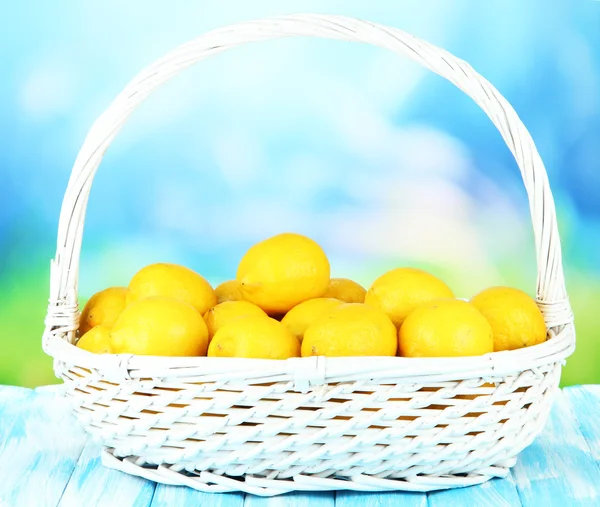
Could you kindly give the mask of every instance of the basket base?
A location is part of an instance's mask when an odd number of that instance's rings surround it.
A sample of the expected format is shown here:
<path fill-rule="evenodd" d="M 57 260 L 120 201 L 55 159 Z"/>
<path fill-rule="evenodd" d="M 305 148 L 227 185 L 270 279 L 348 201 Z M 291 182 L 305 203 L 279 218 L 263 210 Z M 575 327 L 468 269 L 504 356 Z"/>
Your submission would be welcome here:
<path fill-rule="evenodd" d="M 350 478 L 321 477 L 302 474 L 297 475 L 290 479 L 271 479 L 249 475 L 241 477 L 231 477 L 212 473 L 208 471 L 198 471 L 194 473 L 176 471 L 168 465 L 157 465 L 138 464 L 135 457 L 118 458 L 112 454 L 111 449 L 104 448 L 101 456 L 103 465 L 129 474 L 167 485 L 186 486 L 203 492 L 216 493 L 243 492 L 259 496 L 269 497 L 296 491 L 318 491 L 347 490 L 371 492 L 392 491 L 401 491 L 424 492 L 477 485 L 496 477 L 504 477 L 508 475 L 512 466 L 516 463 L 516 458 L 511 458 L 475 473 L 456 475 L 437 476 L 419 475 L 401 479 L 385 479 L 367 475 L 357 475 Z"/>

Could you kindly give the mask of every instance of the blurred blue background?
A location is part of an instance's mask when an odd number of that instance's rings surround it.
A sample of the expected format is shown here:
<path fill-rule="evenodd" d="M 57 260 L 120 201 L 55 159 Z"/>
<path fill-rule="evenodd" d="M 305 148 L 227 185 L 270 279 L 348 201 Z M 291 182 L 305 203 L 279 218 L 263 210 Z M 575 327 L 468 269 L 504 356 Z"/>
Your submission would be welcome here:
<path fill-rule="evenodd" d="M 535 254 L 525 192 L 515 162 L 489 120 L 470 99 L 444 80 L 413 63 L 381 49 L 345 42 L 299 38 L 263 42 L 241 47 L 198 64 L 166 84 L 137 110 L 109 149 L 96 178 L 90 199 L 83 245 L 80 290 L 82 300 L 108 285 L 125 285 L 137 268 L 154 261 L 178 262 L 198 270 L 214 284 L 233 277 L 239 257 L 250 244 L 280 231 L 307 233 L 323 245 L 330 256 L 334 275 L 351 277 L 366 285 L 388 268 L 405 264 L 425 267 L 444 278 L 460 296 L 467 297 L 487 286 L 507 283 L 535 293 Z M 452 51 L 489 79 L 513 105 L 532 134 L 547 167 L 558 208 L 568 286 L 577 317 L 578 349 L 563 374 L 563 384 L 600 382 L 597 306 L 600 298 L 600 7 L 599 1 L 470 1 L 370 2 L 314 1 L 183 1 L 25 2 L 4 3 L 0 14 L 0 382 L 33 386 L 54 381 L 50 359 L 41 352 L 40 342 L 48 290 L 49 260 L 54 254 L 58 215 L 70 168 L 90 125 L 134 74 L 172 48 L 207 31 L 232 22 L 294 12 L 336 13 L 359 17 L 401 28 Z"/>

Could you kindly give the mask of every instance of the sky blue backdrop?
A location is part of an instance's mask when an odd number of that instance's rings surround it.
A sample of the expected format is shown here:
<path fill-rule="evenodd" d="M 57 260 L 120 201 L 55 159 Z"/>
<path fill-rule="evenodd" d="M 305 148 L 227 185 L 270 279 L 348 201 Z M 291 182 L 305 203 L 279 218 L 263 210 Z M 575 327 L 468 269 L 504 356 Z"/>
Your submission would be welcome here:
<path fill-rule="evenodd" d="M 331 256 L 334 275 L 352 277 L 367 285 L 384 270 L 400 264 L 422 265 L 442 276 L 465 298 L 486 286 L 503 283 L 535 292 L 535 259 L 525 194 L 515 163 L 488 119 L 469 98 L 435 75 L 385 50 L 344 42 L 294 39 L 258 43 L 231 51 L 197 65 L 164 86 L 137 111 L 109 149 L 94 184 L 87 217 L 81 272 L 82 298 L 110 284 L 125 284 L 138 267 L 161 259 L 194 267 L 215 284 L 233 276 L 241 253 L 253 242 L 286 229 L 306 233 L 321 242 Z M 529 128 L 547 166 L 559 213 L 569 287 L 577 310 L 581 351 L 565 377 L 571 382 L 596 381 L 595 297 L 600 297 L 600 3 L 592 1 L 458 1 L 382 2 L 300 1 L 52 2 L 23 1 L 3 4 L 0 13 L 0 285 L 0 343 L 6 352 L 0 381 L 33 384 L 50 380 L 49 361 L 38 351 L 47 289 L 48 262 L 53 254 L 59 208 L 72 162 L 90 125 L 134 74 L 170 49 L 210 29 L 237 21 L 292 12 L 336 13 L 360 17 L 401 28 L 441 46 L 468 61 L 508 98 Z"/>

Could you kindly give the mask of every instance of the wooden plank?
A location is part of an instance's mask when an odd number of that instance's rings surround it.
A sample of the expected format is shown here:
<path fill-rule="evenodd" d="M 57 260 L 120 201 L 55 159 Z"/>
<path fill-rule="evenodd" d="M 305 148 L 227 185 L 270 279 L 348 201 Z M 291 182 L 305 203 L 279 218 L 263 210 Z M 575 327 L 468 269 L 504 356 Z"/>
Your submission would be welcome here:
<path fill-rule="evenodd" d="M 38 507 L 56 507 L 72 474 L 85 443 L 85 435 L 71 413 L 69 405 L 64 399 L 56 397 L 53 393 L 39 393 L 29 390 L 18 392 L 5 396 L 8 390 L 2 389 L 3 407 L 0 419 L 0 505 L 8 507 L 34 506 Z"/>
<path fill-rule="evenodd" d="M 579 425 L 565 395 L 559 392 L 557 396 L 548 422 L 544 430 L 534 443 L 522 452 L 513 470 L 513 474 L 522 504 L 526 507 L 568 507 L 587 507 L 600 505 L 600 472 L 584 437 L 579 429 Z"/>
<path fill-rule="evenodd" d="M 407 507 L 427 507 L 427 496 L 425 493 L 405 492 L 398 492 L 364 493 L 353 491 L 339 491 L 336 495 L 336 507 L 394 507 L 398 506 Z"/>
<path fill-rule="evenodd" d="M 0 386 L 0 505 L 4 507 L 33 505 L 38 506 L 111 506 L 136 507 L 215 505 L 219 507 L 240 507 L 242 503 L 255 507 L 287 507 L 332 507 L 334 502 L 344 507 L 401 505 L 424 507 L 471 505 L 486 506 L 518 506 L 517 491 L 523 506 L 600 506 L 600 386 L 571 387 L 559 394 L 545 430 L 531 446 L 522 453 L 513 471 L 515 481 L 497 479 L 479 486 L 424 494 L 397 492 L 381 493 L 333 492 L 288 494 L 280 497 L 266 498 L 237 494 L 207 494 L 187 488 L 159 485 L 155 488 L 154 483 L 103 467 L 100 462 L 98 445 L 89 443 L 79 457 L 85 438 L 81 429 L 71 415 L 67 404 L 47 390 L 37 392 L 22 388 Z"/>
<path fill-rule="evenodd" d="M 245 495 L 244 507 L 334 507 L 335 503 L 335 492 L 296 492 L 268 498 L 251 495 Z"/>
<path fill-rule="evenodd" d="M 10 386 L 0 385 L 0 410 L 5 403 L 9 403 L 11 400 L 21 398 L 28 395 L 32 393 L 32 389 L 16 386 Z"/>
<path fill-rule="evenodd" d="M 105 467 L 101 464 L 99 444 L 89 441 L 86 445 L 81 455 L 76 468 L 66 488 L 58 507 L 148 507 L 151 503 L 156 483 Z"/>
<path fill-rule="evenodd" d="M 191 488 L 180 486 L 172 486 L 161 484 L 157 484 L 153 499 L 150 507 L 196 507 L 200 506 L 221 507 L 242 507 L 244 503 L 244 497 L 243 493 L 206 493 L 195 490 Z"/>
<path fill-rule="evenodd" d="M 588 385 L 584 386 L 576 386 L 565 388 L 563 392 L 573 412 L 576 416 L 580 430 L 587 443 L 593 457 L 597 465 L 600 466 L 600 385 Z"/>
<path fill-rule="evenodd" d="M 0 386 L 0 446 L 6 439 L 9 432 L 12 428 L 13 421 L 22 410 L 22 400 L 33 397 L 35 393 L 29 389 L 19 387 L 7 386 Z"/>
<path fill-rule="evenodd" d="M 30 389 L 12 386 L 0 386 L 0 444 L 5 440 L 12 425 L 12 419 L 16 416 L 15 413 L 19 408 L 21 401 L 33 395 L 33 391 Z M 2 415 L 6 413 L 6 418 Z"/>
<path fill-rule="evenodd" d="M 428 503 L 429 507 L 461 507 L 466 506 L 489 507 L 521 507 L 521 502 L 513 478 L 509 476 L 507 479 L 493 479 L 477 486 L 467 487 L 428 493 Z"/>

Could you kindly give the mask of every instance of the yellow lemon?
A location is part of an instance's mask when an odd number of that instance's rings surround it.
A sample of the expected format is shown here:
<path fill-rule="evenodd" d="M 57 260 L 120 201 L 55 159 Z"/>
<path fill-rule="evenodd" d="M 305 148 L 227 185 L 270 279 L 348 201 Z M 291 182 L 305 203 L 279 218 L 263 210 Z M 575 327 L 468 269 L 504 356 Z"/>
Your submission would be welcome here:
<path fill-rule="evenodd" d="M 217 303 L 215 293 L 212 287 L 201 275 L 190 269 L 180 265 L 165 263 L 157 263 L 146 266 L 136 273 L 129 284 L 129 292 L 127 298 L 127 304 L 149 297 L 158 296 L 173 298 L 191 304 L 202 315 Z"/>
<path fill-rule="evenodd" d="M 260 316 L 267 317 L 266 313 L 257 306 L 246 301 L 227 301 L 218 304 L 212 308 L 204 315 L 204 319 L 207 325 L 209 336 L 209 341 L 213 338 L 214 334 L 223 326 L 237 319 L 252 316 Z"/>
<path fill-rule="evenodd" d="M 111 341 L 114 353 L 129 353 L 143 355 L 170 356 L 200 356 L 206 354 L 208 339 L 208 332 L 205 322 L 200 314 L 192 305 L 176 299 L 163 297 L 151 297 L 134 302 L 127 306 L 116 322 L 111 333 Z"/>
<path fill-rule="evenodd" d="M 218 330 L 209 345 L 208 356 L 219 357 L 259 358 L 268 359 L 286 359 L 292 357 L 298 357 L 300 353 L 300 345 L 298 341 L 288 329 L 279 322 L 271 318 L 262 316 L 249 316 L 229 323 Z"/>
<path fill-rule="evenodd" d="M 427 303 L 420 306 L 407 317 L 399 331 L 399 352 L 401 356 L 412 357 L 447 357 L 470 356 L 485 354 L 493 351 L 493 339 L 492 328 L 484 316 L 472 305 L 468 302 L 454 299 L 439 299 Z"/>
<path fill-rule="evenodd" d="M 343 278 L 331 278 L 327 289 L 322 297 L 333 298 L 349 303 L 364 303 L 365 299 L 366 291 L 360 284 L 349 279 Z"/>
<path fill-rule="evenodd" d="M 321 316 L 334 308 L 339 306 L 344 303 L 338 299 L 330 298 L 315 298 L 303 302 L 293 308 L 285 315 L 281 321 L 297 338 L 298 340 L 302 341 L 306 330 L 311 323 Z"/>
<path fill-rule="evenodd" d="M 126 306 L 127 287 L 111 287 L 95 294 L 90 298 L 84 307 L 80 319 L 79 334 L 82 336 L 95 326 L 103 325 L 109 328 L 113 326 L 118 317 Z"/>
<path fill-rule="evenodd" d="M 100 354 L 107 353 L 112 353 L 110 330 L 107 326 L 99 325 L 94 327 L 84 334 L 77 342 L 77 347 L 91 352 Z"/>
<path fill-rule="evenodd" d="M 472 298 L 471 302 L 487 319 L 492 327 L 494 335 L 494 350 L 499 351 L 516 349 L 541 343 L 546 340 L 547 331 L 543 316 L 535 301 L 523 291 L 507 287 L 493 287 L 483 291 Z"/>
<path fill-rule="evenodd" d="M 420 269 L 412 268 L 397 268 L 386 273 L 376 280 L 367 292 L 365 299 L 365 303 L 379 308 L 387 314 L 398 329 L 411 312 L 421 305 L 435 299 L 444 298 L 454 298 L 453 294 L 446 284 L 434 276 Z"/>
<path fill-rule="evenodd" d="M 397 348 L 397 333 L 395 327 L 385 313 L 377 308 L 357 303 L 346 303 L 335 308 L 323 315 L 311 324 L 305 331 L 301 349 L 302 356 L 327 356 L 331 357 L 352 356 L 395 356 Z"/>
<path fill-rule="evenodd" d="M 328 286 L 330 275 L 330 266 L 327 257 L 322 249 L 316 242 L 302 235 L 290 233 L 283 233 L 258 243 L 250 248 L 243 257 L 239 265 L 236 278 L 239 283 L 244 299 L 257 305 L 270 314 L 285 313 L 298 304 L 306 300 L 322 296 Z"/>
<path fill-rule="evenodd" d="M 227 301 L 238 301 L 243 300 L 243 296 L 239 288 L 239 283 L 235 280 L 229 280 L 218 285 L 215 289 L 215 294 L 217 298 L 217 304 Z"/>

